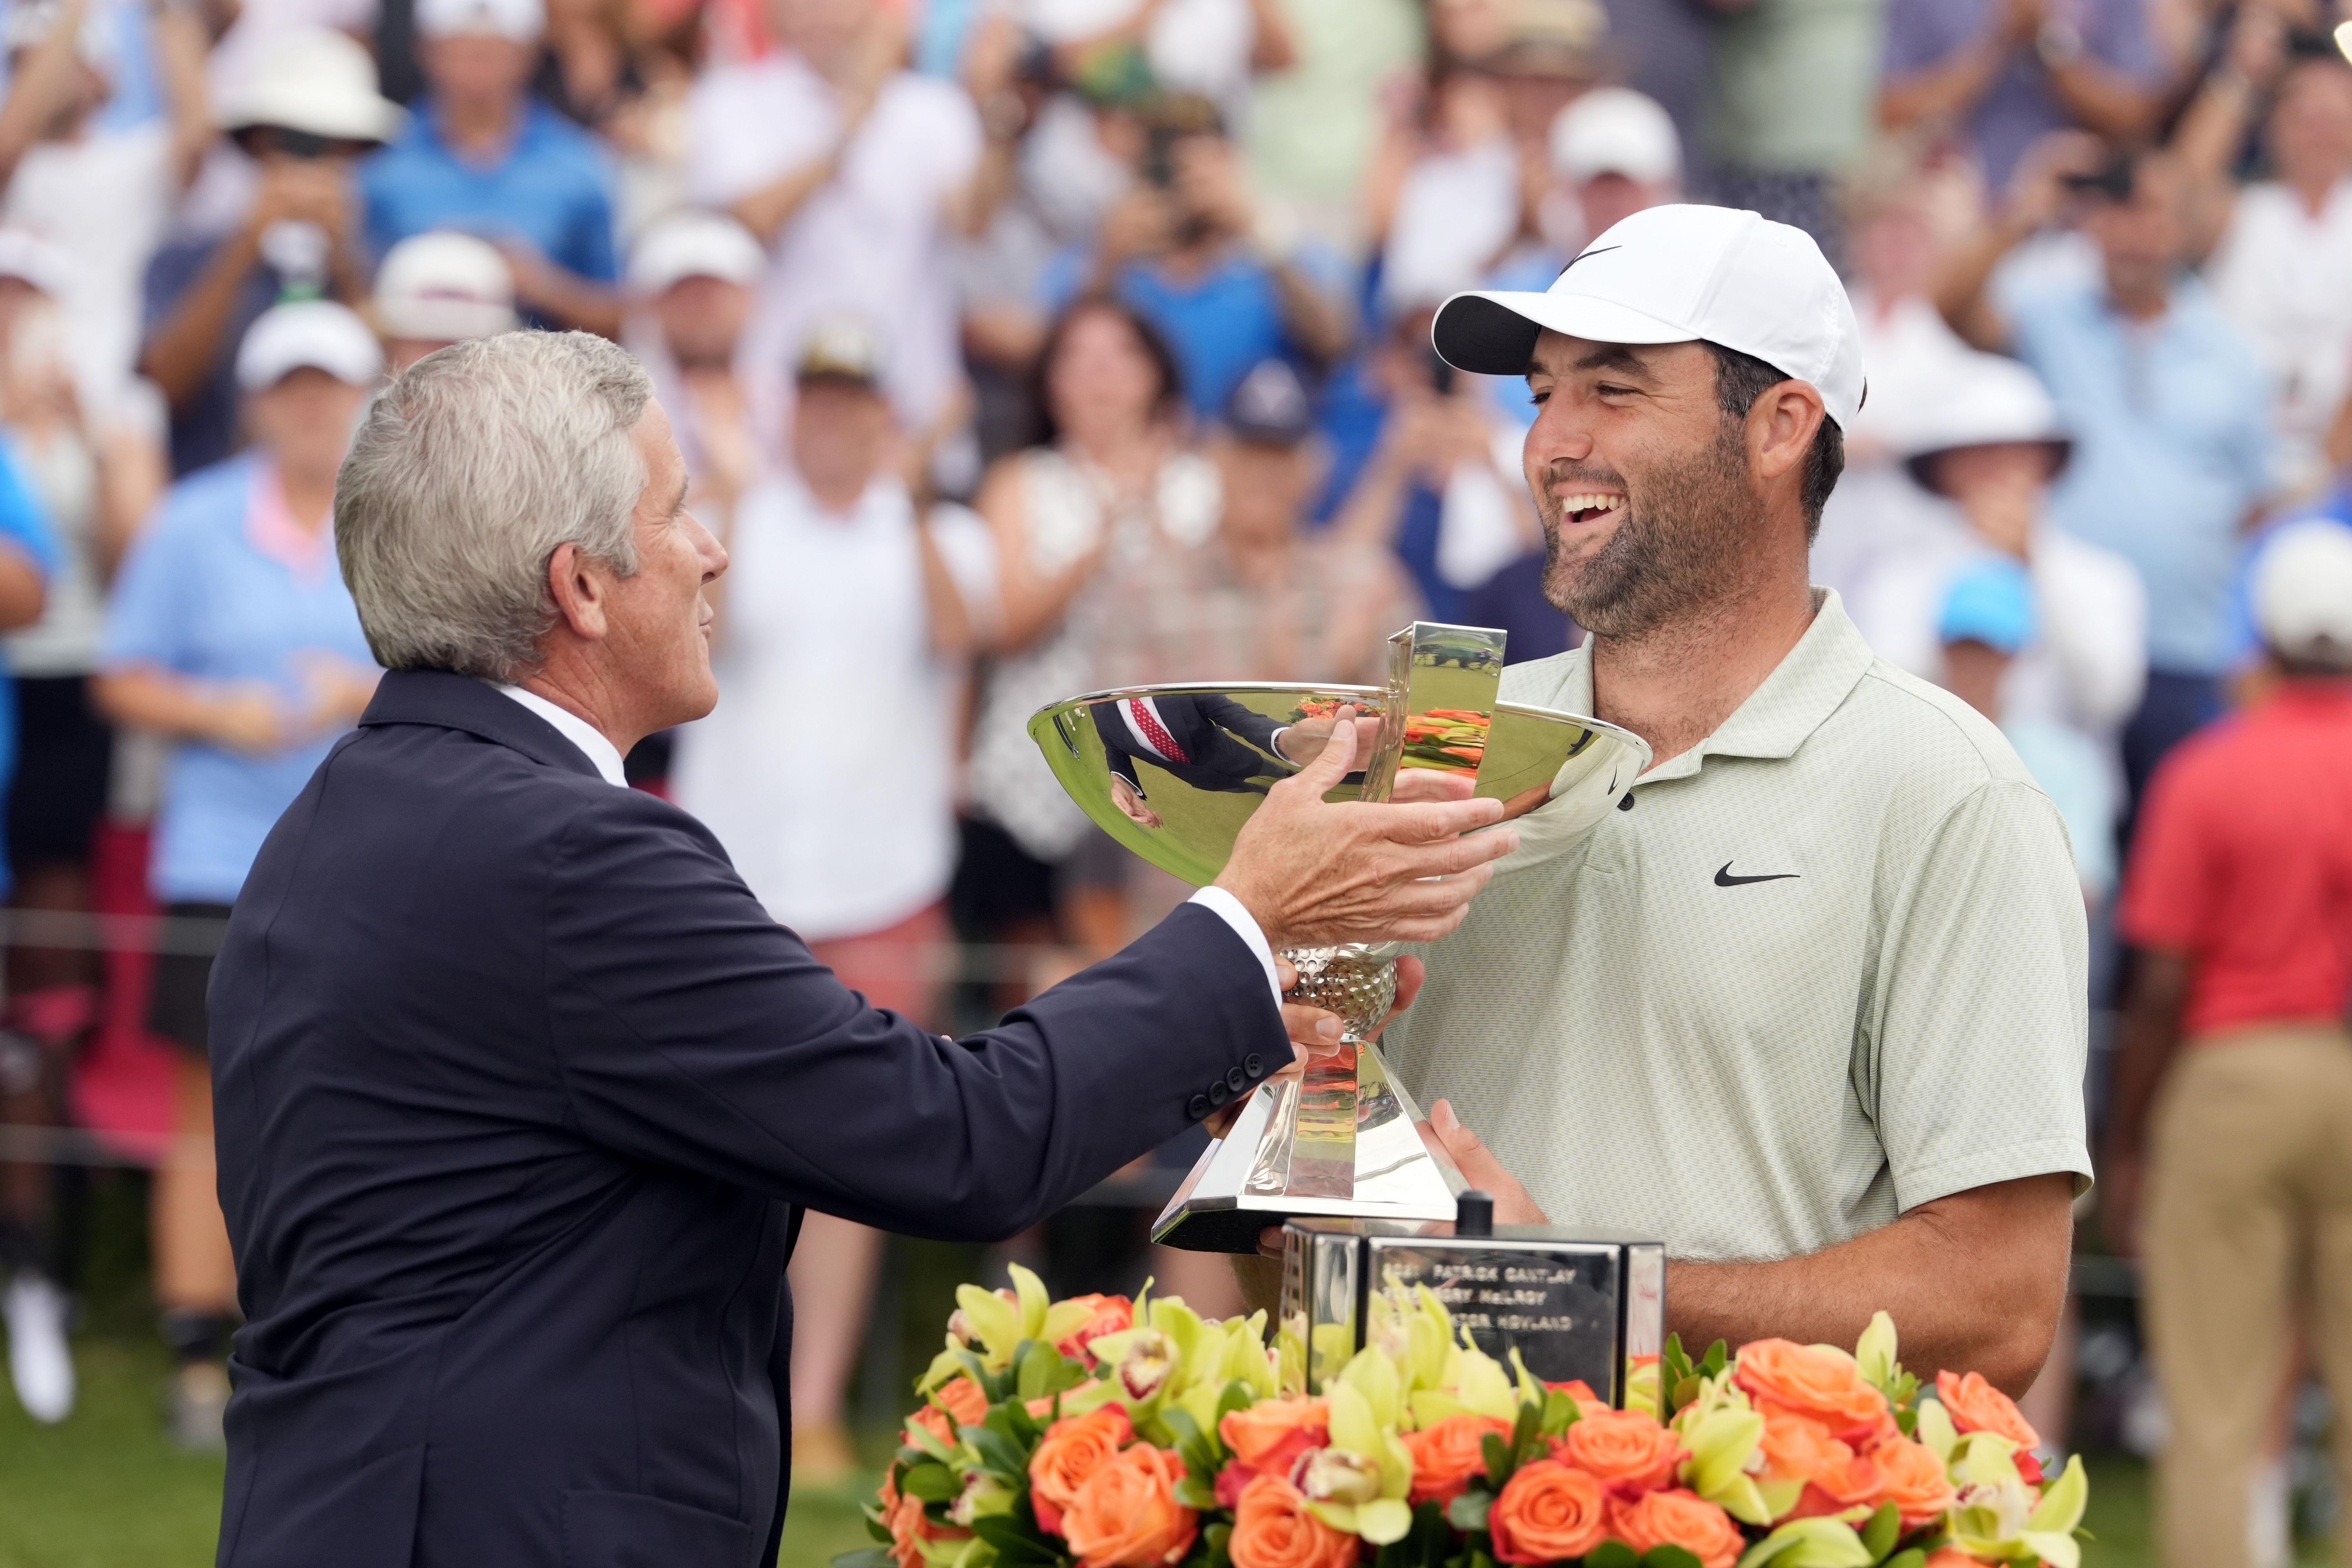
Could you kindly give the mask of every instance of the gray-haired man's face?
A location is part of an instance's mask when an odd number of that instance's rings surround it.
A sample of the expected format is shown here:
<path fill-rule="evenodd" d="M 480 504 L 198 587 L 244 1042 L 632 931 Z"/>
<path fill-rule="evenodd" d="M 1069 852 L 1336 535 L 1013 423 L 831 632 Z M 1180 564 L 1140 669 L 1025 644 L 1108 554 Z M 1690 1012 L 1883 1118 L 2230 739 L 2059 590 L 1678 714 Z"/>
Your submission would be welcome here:
<path fill-rule="evenodd" d="M 688 474 L 668 419 L 657 403 L 650 403 L 630 436 L 649 476 L 631 517 L 639 560 L 637 571 L 611 584 L 604 640 L 614 675 L 629 688 L 628 697 L 644 712 L 646 732 L 703 716 L 717 703 L 717 689 L 709 661 L 712 608 L 702 589 L 727 568 L 727 552 L 684 505 Z"/>

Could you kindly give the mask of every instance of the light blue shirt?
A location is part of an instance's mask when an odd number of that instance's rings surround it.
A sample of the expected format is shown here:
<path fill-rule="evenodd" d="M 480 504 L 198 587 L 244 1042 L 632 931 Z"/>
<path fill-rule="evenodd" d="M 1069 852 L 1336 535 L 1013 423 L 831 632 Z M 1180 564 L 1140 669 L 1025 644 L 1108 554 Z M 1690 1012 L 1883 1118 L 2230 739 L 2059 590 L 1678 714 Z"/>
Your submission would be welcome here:
<path fill-rule="evenodd" d="M 2151 669 L 2166 674 L 2214 675 L 2229 662 L 2231 587 L 2240 551 L 2240 523 L 2270 486 L 2273 466 L 2268 374 L 2199 282 L 2186 278 L 2175 285 L 2168 312 L 2151 323 L 2127 323 L 2108 308 L 2101 284 L 2062 279 L 2018 292 L 2008 300 L 2015 352 L 2048 385 L 2076 437 L 2074 458 L 2053 493 L 2050 515 L 2058 527 L 2126 557 L 2140 573 L 2148 595 L 2148 655 Z"/>
<path fill-rule="evenodd" d="M 105 670 L 145 664 L 207 683 L 266 683 L 298 701 L 305 697 L 308 658 L 323 653 L 364 668 L 373 662 L 331 551 L 299 565 L 257 541 L 252 502 L 255 484 L 266 472 L 259 458 L 247 455 L 200 471 L 174 484 L 132 547 L 112 590 L 100 659 Z M 162 901 L 233 902 L 270 828 L 308 782 L 337 736 L 329 732 L 272 755 L 257 757 L 194 741 L 177 747 L 168 767 L 154 837 L 150 881 Z"/>
<path fill-rule="evenodd" d="M 534 97 L 528 99 L 515 142 L 499 162 L 484 166 L 458 157 L 439 136 L 436 110 L 429 100 L 418 103 L 400 137 L 360 165 L 369 241 L 379 255 L 404 237 L 436 229 L 457 229 L 493 241 L 521 238 L 555 263 L 588 280 L 609 283 L 618 278 L 610 172 L 595 141 Z"/>

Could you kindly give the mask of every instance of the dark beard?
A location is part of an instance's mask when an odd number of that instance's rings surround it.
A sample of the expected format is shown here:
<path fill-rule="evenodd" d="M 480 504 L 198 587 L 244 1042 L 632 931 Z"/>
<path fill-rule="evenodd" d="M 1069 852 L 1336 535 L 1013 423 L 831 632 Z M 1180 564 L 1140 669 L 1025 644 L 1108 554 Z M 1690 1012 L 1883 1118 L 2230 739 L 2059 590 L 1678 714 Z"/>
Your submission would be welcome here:
<path fill-rule="evenodd" d="M 1725 419 L 1716 440 L 1685 463 L 1668 468 L 1644 481 L 1638 505 L 1628 484 L 1624 516 L 1607 543 L 1578 569 L 1562 560 L 1559 508 L 1550 492 L 1537 497 L 1547 542 L 1543 588 L 1547 600 L 1592 634 L 1613 638 L 1638 638 L 1717 598 L 1738 578 L 1740 556 L 1757 536 L 1762 515 L 1749 481 L 1742 421 Z"/>

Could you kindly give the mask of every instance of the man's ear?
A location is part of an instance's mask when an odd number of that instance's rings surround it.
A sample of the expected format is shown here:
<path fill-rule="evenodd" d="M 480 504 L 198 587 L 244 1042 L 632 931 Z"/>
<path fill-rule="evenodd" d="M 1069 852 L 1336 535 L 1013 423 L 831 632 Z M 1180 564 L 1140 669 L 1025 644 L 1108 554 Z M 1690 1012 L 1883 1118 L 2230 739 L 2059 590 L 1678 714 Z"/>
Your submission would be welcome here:
<path fill-rule="evenodd" d="M 548 588 L 561 622 L 575 637 L 585 641 L 602 640 L 608 631 L 607 599 L 612 584 L 610 574 L 600 563 L 582 552 L 575 542 L 567 542 L 558 546 L 548 563 Z"/>
<path fill-rule="evenodd" d="M 1802 468 L 1826 411 L 1817 390 L 1804 383 L 1789 379 L 1765 390 L 1750 407 L 1748 422 L 1748 445 L 1758 475 L 1769 484 Z"/>

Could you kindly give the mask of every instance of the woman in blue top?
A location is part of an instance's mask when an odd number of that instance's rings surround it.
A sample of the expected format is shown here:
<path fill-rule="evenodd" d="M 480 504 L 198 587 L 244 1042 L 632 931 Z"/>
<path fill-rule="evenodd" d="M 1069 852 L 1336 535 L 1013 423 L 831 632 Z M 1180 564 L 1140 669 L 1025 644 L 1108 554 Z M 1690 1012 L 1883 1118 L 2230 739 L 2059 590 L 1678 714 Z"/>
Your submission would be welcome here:
<path fill-rule="evenodd" d="M 186 477 L 170 489 L 124 563 L 110 603 L 98 689 L 100 704 L 115 722 L 162 732 L 179 742 L 165 777 L 150 869 L 151 889 L 171 916 L 223 921 L 268 833 L 369 699 L 378 674 L 335 562 L 331 519 L 335 477 L 357 418 L 383 365 L 373 333 L 348 309 L 323 300 L 278 305 L 259 318 L 242 341 L 236 367 L 252 445 L 243 455 Z M 156 966 L 150 1026 L 184 1047 L 175 1100 L 175 1128 L 184 1162 L 167 1162 L 155 1174 L 152 1221 L 156 1296 L 181 1366 L 173 1398 L 173 1436 L 189 1445 L 216 1447 L 228 1391 L 223 1363 L 236 1309 L 234 1265 L 215 1192 L 205 997 L 210 941 L 201 953 L 164 952 Z"/>

